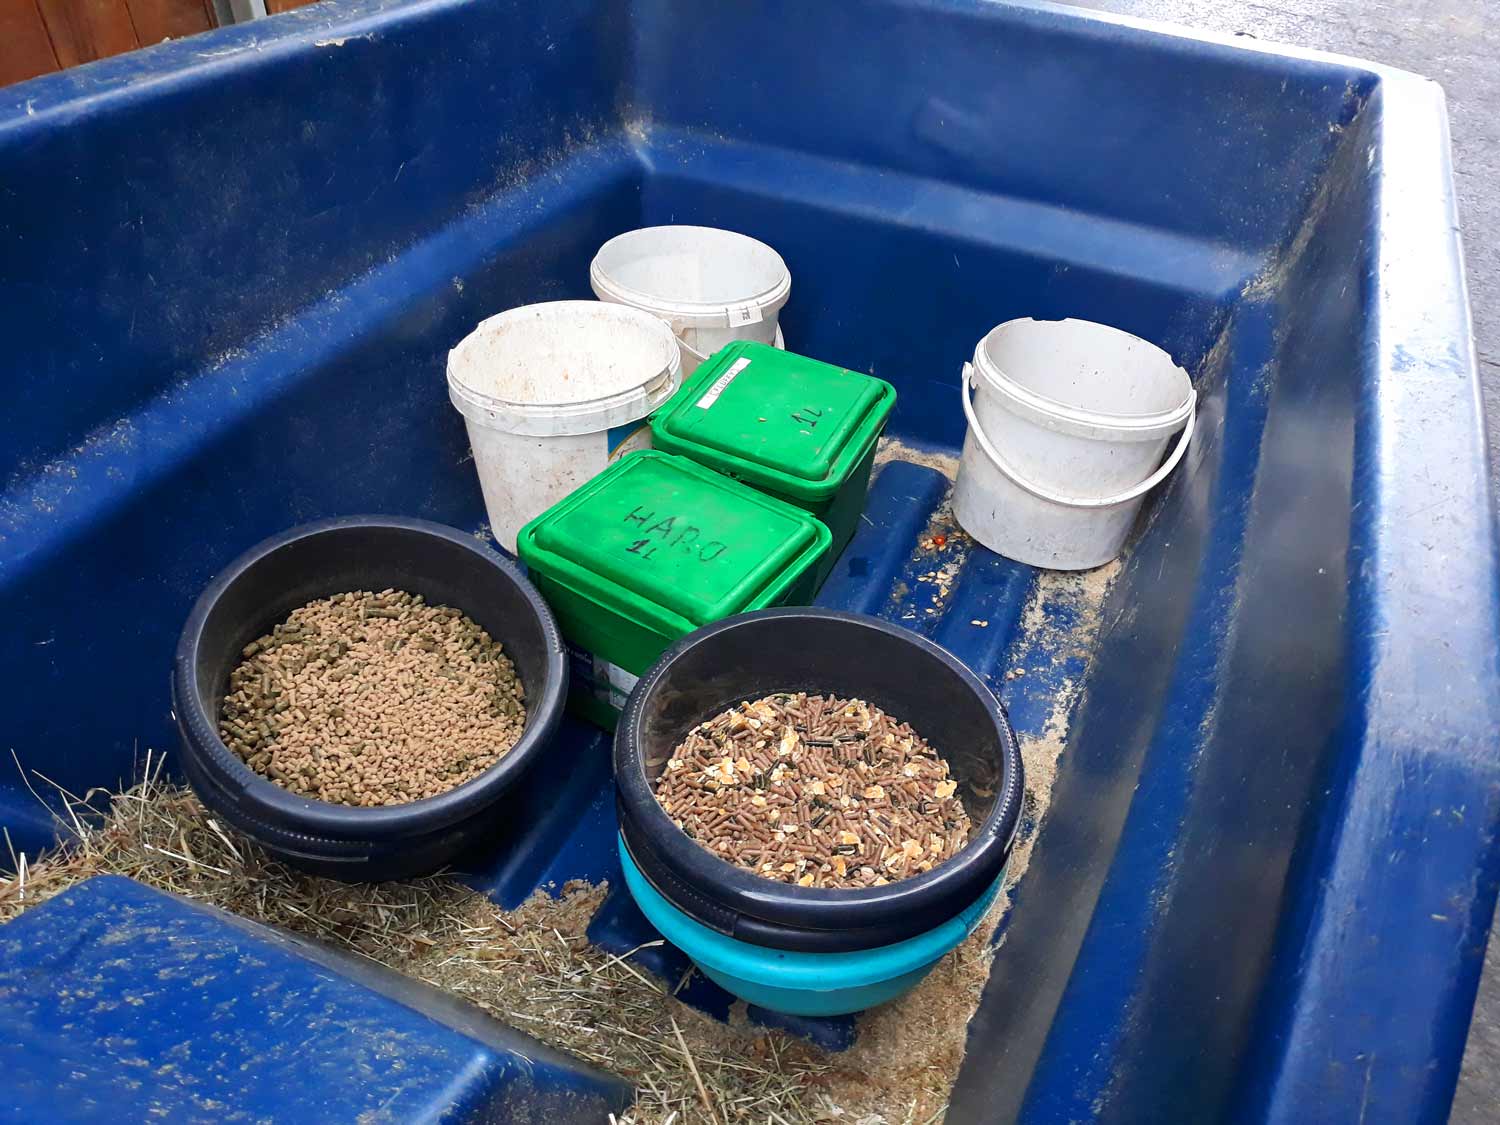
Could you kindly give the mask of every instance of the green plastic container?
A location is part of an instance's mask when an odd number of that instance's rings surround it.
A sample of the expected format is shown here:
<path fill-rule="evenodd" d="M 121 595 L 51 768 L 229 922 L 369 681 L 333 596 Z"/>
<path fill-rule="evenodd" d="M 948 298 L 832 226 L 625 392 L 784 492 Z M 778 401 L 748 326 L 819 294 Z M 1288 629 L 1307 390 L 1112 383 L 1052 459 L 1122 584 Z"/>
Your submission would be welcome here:
<path fill-rule="evenodd" d="M 751 609 L 808 602 L 815 591 L 816 566 L 829 550 L 829 530 L 810 514 L 688 460 L 657 451 L 643 451 L 626 456 L 520 530 L 518 552 L 556 616 L 572 655 L 570 707 L 582 716 L 612 730 L 635 681 L 673 641 L 703 625 Z"/>
<path fill-rule="evenodd" d="M 878 439 L 896 399 L 894 387 L 882 380 L 754 342 L 737 342 L 722 349 L 706 360 L 652 419 L 652 435 L 655 448 L 678 453 L 812 513 L 832 531 L 832 546 L 819 565 L 814 587 L 820 586 L 855 532 L 863 509 Z"/>

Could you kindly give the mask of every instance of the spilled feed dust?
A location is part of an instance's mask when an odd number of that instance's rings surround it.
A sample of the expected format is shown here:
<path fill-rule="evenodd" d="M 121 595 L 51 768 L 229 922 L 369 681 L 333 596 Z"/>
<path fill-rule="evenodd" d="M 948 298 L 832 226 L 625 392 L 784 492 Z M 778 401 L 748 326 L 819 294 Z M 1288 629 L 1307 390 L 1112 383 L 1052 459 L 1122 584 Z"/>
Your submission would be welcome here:
<path fill-rule="evenodd" d="M 940 472 L 951 481 L 956 479 L 959 460 L 958 456 L 947 452 L 930 450 L 907 444 L 891 436 L 883 436 L 879 439 L 873 464 L 877 467 L 892 461 L 906 461 Z"/>
<path fill-rule="evenodd" d="M 354 952 L 465 998 L 502 1021 L 633 1082 L 639 1097 L 619 1125 L 755 1122 L 915 1125 L 941 1121 L 995 948 L 991 939 L 1030 860 L 1084 677 L 1062 682 L 1042 733 L 1020 738 L 1026 771 L 1026 833 L 1017 841 L 1005 890 L 974 932 L 906 996 L 861 1016 L 855 1046 L 830 1055 L 797 1038 L 750 1024 L 740 1003 L 725 1025 L 671 999 L 673 990 L 624 959 L 601 953 L 585 938 L 588 924 L 607 888 L 575 882 L 509 912 L 447 876 L 383 884 L 347 885 L 290 870 L 213 820 L 188 789 L 161 780 L 159 757 L 136 787 L 99 805 L 93 817 L 79 798 L 65 798 L 68 847 L 31 862 L 9 857 L 18 872 L 0 878 L 0 922 L 95 874 L 114 873 Z M 1119 566 L 1078 574 L 1042 573 L 1024 613 L 1014 658 L 1088 659 L 1099 629 L 1101 605 Z M 1059 607 L 1074 624 L 1064 633 L 1053 624 Z"/>
<path fill-rule="evenodd" d="M 1040 571 L 1034 592 L 1023 613 L 1018 643 L 1012 654 L 1017 668 L 1024 667 L 1028 656 L 1039 652 L 1049 654 L 1053 662 L 1073 658 L 1088 666 L 1101 627 L 1102 610 L 1108 591 L 1123 567 L 1118 559 L 1091 571 L 1077 572 Z M 1006 893 L 1002 896 L 1008 904 L 1009 890 L 1027 870 L 1040 823 L 1048 810 L 1057 773 L 1058 762 L 1067 745 L 1071 724 L 1085 676 L 1067 677 L 1055 685 L 1051 709 L 1040 735 L 1018 732 L 1026 778 L 1026 815 L 1035 827 L 1018 839 L 1010 861 Z M 1070 628 L 1063 630 L 1056 623 L 1055 611 L 1062 609 L 1073 620 Z"/>
<path fill-rule="evenodd" d="M 1082 674 L 1057 685 L 1048 718 L 1039 736 L 1018 731 L 1026 778 L 1023 830 L 1013 850 L 1004 888 L 975 931 L 908 994 L 861 1017 L 856 1045 L 842 1055 L 830 1056 L 831 1071 L 817 1080 L 848 1119 L 869 1125 L 940 1121 L 964 1054 L 968 1022 L 977 1008 L 997 946 L 992 939 L 1011 902 L 1011 891 L 1028 868 L 1037 835 L 1050 804 L 1051 793 L 1084 680 Z M 1118 561 L 1089 572 L 1041 572 L 1022 617 L 1019 637 L 1012 649 L 1013 667 L 1024 667 L 1029 657 L 1045 653 L 1054 660 L 1078 658 L 1087 664 L 1099 632 L 1104 600 L 1121 567 Z M 1060 617 L 1073 620 L 1066 632 L 1054 622 Z"/>

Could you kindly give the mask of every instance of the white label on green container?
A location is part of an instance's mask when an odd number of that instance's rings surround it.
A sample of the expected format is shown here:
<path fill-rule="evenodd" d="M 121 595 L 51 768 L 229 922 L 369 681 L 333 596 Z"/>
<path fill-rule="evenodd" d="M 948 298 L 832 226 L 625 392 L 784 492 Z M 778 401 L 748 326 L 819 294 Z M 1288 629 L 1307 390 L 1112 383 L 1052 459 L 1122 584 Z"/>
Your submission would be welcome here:
<path fill-rule="evenodd" d="M 622 711 L 639 677 L 616 665 L 570 642 L 568 646 L 573 677 L 587 685 L 586 690 L 592 697 L 617 711 Z"/>
<path fill-rule="evenodd" d="M 752 361 L 748 358 L 743 357 L 738 359 L 720 376 L 715 380 L 695 404 L 697 408 L 706 410 L 712 407 L 717 400 L 734 380 Z"/>
<path fill-rule="evenodd" d="M 617 709 L 623 709 L 628 698 L 638 681 L 639 677 L 614 664 L 595 656 L 594 661 L 596 677 L 608 688 L 608 697 L 605 701 Z"/>

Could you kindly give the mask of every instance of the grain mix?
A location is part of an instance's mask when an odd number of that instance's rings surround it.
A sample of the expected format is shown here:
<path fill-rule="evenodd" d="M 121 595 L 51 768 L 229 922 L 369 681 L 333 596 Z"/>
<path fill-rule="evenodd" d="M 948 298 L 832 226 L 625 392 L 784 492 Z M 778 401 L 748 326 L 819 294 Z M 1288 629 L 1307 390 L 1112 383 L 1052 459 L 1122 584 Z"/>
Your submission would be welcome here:
<path fill-rule="evenodd" d="M 911 727 L 862 700 L 780 692 L 730 709 L 695 727 L 674 751 L 654 786 L 657 800 L 687 835 L 721 858 L 768 878 L 802 886 L 849 888 L 877 886 L 928 871 L 966 846 L 972 827 L 946 763 Z"/>
<path fill-rule="evenodd" d="M 220 720 L 221 739 L 251 768 L 292 792 L 331 802 L 357 806 L 393 805 L 434 796 L 471 780 L 507 753 L 519 739 L 525 723 L 524 692 L 511 661 L 485 630 L 456 608 L 426 605 L 422 596 L 390 589 L 339 594 L 303 605 L 269 633 L 244 646 L 243 660 L 232 673 Z"/>

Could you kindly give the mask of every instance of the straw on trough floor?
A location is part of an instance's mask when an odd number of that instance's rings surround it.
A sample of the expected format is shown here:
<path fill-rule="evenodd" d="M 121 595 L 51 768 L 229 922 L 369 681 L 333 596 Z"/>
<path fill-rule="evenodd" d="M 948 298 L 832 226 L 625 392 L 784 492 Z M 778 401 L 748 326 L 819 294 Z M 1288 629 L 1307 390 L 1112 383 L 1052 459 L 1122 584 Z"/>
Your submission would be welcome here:
<path fill-rule="evenodd" d="M 860 1122 L 922 1125 L 940 1119 L 962 1051 L 963 1031 L 987 972 L 989 924 L 937 969 L 928 985 L 870 1021 L 852 1050 L 831 1056 L 798 1039 L 749 1025 L 740 1009 L 727 1027 L 672 999 L 663 985 L 623 958 L 606 955 L 589 944 L 584 933 L 607 888 L 571 883 L 554 899 L 540 892 L 516 911 L 504 912 L 486 898 L 446 876 L 381 884 L 348 885 L 290 870 L 209 816 L 189 790 L 160 779 L 158 757 L 141 783 L 107 801 L 64 797 L 70 846 L 30 862 L 11 855 L 14 874 L 0 877 L 0 923 L 95 874 L 117 874 L 348 949 L 468 999 L 497 1018 L 634 1082 L 640 1097 L 620 1125 L 704 1122 Z"/>

